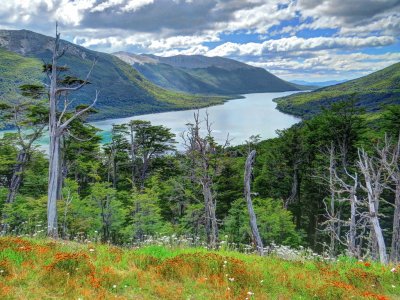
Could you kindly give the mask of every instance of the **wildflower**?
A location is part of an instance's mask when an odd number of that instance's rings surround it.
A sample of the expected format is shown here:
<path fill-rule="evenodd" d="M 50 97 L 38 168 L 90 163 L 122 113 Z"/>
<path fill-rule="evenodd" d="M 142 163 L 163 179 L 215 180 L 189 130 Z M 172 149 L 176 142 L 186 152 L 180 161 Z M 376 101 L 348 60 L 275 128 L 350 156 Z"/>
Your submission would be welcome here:
<path fill-rule="evenodd" d="M 230 291 L 230 289 L 231 288 L 227 287 L 227 291 Z"/>
<path fill-rule="evenodd" d="M 371 265 L 371 263 L 367 262 L 365 262 L 364 265 L 366 267 L 370 267 Z"/>
<path fill-rule="evenodd" d="M 251 296 L 255 294 L 254 293 L 250 291 L 246 293 Z"/>
<path fill-rule="evenodd" d="M 396 268 L 394 267 L 390 270 L 392 273 L 396 272 Z"/>
<path fill-rule="evenodd" d="M 228 278 L 230 282 L 231 280 L 231 282 L 235 281 L 235 278 L 231 277 L 233 278 Z"/>
<path fill-rule="evenodd" d="M 260 283 L 262 284 L 264 281 L 265 280 L 261 280 Z"/>
<path fill-rule="evenodd" d="M 115 289 L 117 286 L 115 285 L 111 286 Z"/>
<path fill-rule="evenodd" d="M 394 285 L 392 285 L 392 288 L 396 288 L 396 286 Z"/>
<path fill-rule="evenodd" d="M 92 248 L 89 249 L 90 252 L 94 252 L 96 250 Z"/>
<path fill-rule="evenodd" d="M 227 261 L 225 259 L 224 264 L 227 264 Z"/>

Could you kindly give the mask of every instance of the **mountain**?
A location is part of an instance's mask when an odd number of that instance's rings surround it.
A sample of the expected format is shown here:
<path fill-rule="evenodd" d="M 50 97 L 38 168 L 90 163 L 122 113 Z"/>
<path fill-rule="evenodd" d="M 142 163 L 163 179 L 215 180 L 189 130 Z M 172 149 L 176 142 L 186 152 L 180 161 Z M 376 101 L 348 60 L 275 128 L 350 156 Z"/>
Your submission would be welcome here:
<path fill-rule="evenodd" d="M 378 112 L 383 106 L 387 105 L 400 104 L 400 63 L 396 63 L 386 68 L 363 77 L 332 86 L 321 88 L 311 92 L 301 93 L 275 99 L 278 109 L 284 112 L 307 118 L 320 112 L 323 107 L 327 107 L 336 102 L 346 100 L 354 97 L 356 106 L 364 109 L 368 113 Z"/>
<path fill-rule="evenodd" d="M 306 86 L 314 87 L 314 89 L 321 87 L 324 87 L 338 84 L 348 81 L 346 80 L 336 80 L 317 82 L 312 82 L 301 80 L 291 80 L 290 82 L 294 84 Z"/>
<path fill-rule="evenodd" d="M 90 103 L 97 88 L 101 92 L 96 107 L 100 111 L 91 118 L 99 119 L 128 116 L 140 114 L 198 107 L 203 107 L 224 102 L 228 97 L 214 97 L 190 95 L 171 91 L 158 87 L 147 80 L 128 64 L 113 55 L 94 51 L 85 48 L 65 41 L 61 41 L 62 47 L 67 46 L 65 54 L 58 62 L 62 65 L 67 65 L 74 76 L 84 78 L 91 66 L 94 59 L 97 58 L 97 62 L 92 72 L 90 80 L 91 84 L 71 95 L 71 100 L 75 100 L 75 103 Z M 54 38 L 25 30 L 0 30 L 0 69 L 1 73 L 0 84 L 0 101 L 11 101 L 18 97 L 18 86 L 22 84 L 43 82 L 45 78 L 41 72 L 43 61 L 50 61 L 52 45 Z"/>
<path fill-rule="evenodd" d="M 275 76 L 264 69 L 252 66 L 230 59 L 219 57 L 209 57 L 198 55 L 180 55 L 168 57 L 161 57 L 153 55 L 140 55 L 124 52 L 118 52 L 113 55 L 130 64 L 147 79 L 153 83 L 165 88 L 177 91 L 199 94 L 213 94 L 226 95 L 265 92 L 281 92 L 286 91 L 301 90 L 302 87 L 287 82 Z"/>

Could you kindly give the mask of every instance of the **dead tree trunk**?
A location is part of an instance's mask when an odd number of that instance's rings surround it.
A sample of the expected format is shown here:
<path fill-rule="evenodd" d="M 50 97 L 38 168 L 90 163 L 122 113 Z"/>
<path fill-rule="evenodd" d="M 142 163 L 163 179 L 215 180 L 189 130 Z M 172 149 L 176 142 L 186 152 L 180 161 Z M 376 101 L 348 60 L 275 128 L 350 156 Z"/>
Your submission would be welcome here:
<path fill-rule="evenodd" d="M 207 243 L 209 247 L 213 249 L 217 248 L 218 244 L 218 228 L 216 214 L 216 207 L 215 202 L 213 199 L 211 185 L 209 180 L 205 179 L 202 184 L 202 190 L 204 199 L 205 209 L 205 224 L 207 239 Z"/>
<path fill-rule="evenodd" d="M 252 233 L 252 237 L 254 241 L 257 248 L 258 253 L 262 256 L 264 254 L 264 250 L 262 240 L 258 229 L 256 216 L 253 207 L 251 196 L 251 188 L 252 166 L 255 159 L 256 151 L 254 150 L 250 152 L 247 158 L 245 166 L 244 179 L 244 193 L 247 204 L 248 211 L 250 220 L 250 225 Z"/>
<path fill-rule="evenodd" d="M 390 259 L 392 262 L 396 262 L 396 263 L 400 261 L 400 174 L 398 174 L 399 180 L 396 185 L 395 192 L 395 206 L 393 220 L 392 240 L 391 244 Z"/>
<path fill-rule="evenodd" d="M 69 105 L 67 94 L 70 92 L 77 91 L 88 83 L 88 79 L 95 64 L 94 60 L 92 67 L 89 71 L 85 80 L 80 81 L 76 86 L 59 86 L 60 82 L 59 74 L 66 67 L 57 67 L 58 59 L 64 55 L 66 49 L 60 50 L 60 36 L 56 25 L 56 36 L 52 56 L 52 62 L 50 66 L 46 65 L 45 68 L 50 81 L 49 94 L 49 135 L 50 139 L 49 152 L 49 170 L 48 191 L 47 214 L 47 234 L 49 237 L 58 238 L 57 207 L 57 202 L 61 185 L 60 175 L 62 177 L 61 166 L 61 140 L 70 123 L 89 110 L 94 106 L 97 101 L 98 95 L 96 91 L 96 96 L 91 105 L 74 113 L 70 118 L 63 120 Z M 64 109 L 59 115 L 58 111 L 58 102 L 61 96 L 64 96 Z"/>
<path fill-rule="evenodd" d="M 194 114 L 194 124 L 187 124 L 189 131 L 182 135 L 188 155 L 192 163 L 190 173 L 192 174 L 193 180 L 197 182 L 201 185 L 205 208 L 205 230 L 207 238 L 208 248 L 217 248 L 218 242 L 218 226 L 216 212 L 216 203 L 215 195 L 213 195 L 213 177 L 219 172 L 220 164 L 218 154 L 218 146 L 213 139 L 211 127 L 207 113 L 205 119 L 207 135 L 203 137 L 200 134 L 200 125 L 199 114 L 198 112 Z M 219 149 L 222 151 L 228 143 L 228 139 L 225 145 Z"/>
<path fill-rule="evenodd" d="M 369 218 L 373 228 L 374 239 L 377 244 L 380 262 L 384 264 L 388 262 L 386 250 L 386 246 L 384 238 L 382 229 L 380 225 L 378 213 L 380 197 L 382 193 L 383 189 L 382 176 L 382 165 L 380 164 L 378 165 L 374 163 L 373 159 L 369 157 L 367 153 L 363 150 L 360 150 L 358 164 L 364 178 L 364 185 L 361 185 L 364 190 L 367 194 L 368 205 L 369 213 Z"/>

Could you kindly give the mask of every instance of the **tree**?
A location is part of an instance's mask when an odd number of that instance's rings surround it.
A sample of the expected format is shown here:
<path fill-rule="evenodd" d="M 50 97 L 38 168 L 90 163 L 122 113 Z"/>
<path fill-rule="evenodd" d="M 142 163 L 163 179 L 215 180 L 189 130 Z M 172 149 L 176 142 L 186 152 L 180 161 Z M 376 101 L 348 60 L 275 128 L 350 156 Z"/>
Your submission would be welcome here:
<path fill-rule="evenodd" d="M 382 193 L 388 180 L 384 165 L 380 160 L 375 157 L 371 157 L 364 149 L 360 149 L 359 152 L 358 166 L 363 177 L 363 181 L 360 185 L 367 195 L 367 202 L 369 213 L 369 218 L 372 225 L 372 242 L 373 244 L 377 243 L 380 262 L 384 264 L 388 263 L 386 246 L 381 225 L 380 226 L 379 213 L 379 209 Z"/>
<path fill-rule="evenodd" d="M 274 243 L 295 246 L 301 245 L 301 231 L 296 230 L 295 225 L 292 220 L 292 214 L 284 208 L 282 201 L 269 198 L 265 199 L 261 198 L 254 198 L 253 202 L 255 214 L 258 216 L 257 223 L 260 235 L 264 245 Z M 242 212 L 246 209 L 246 203 L 242 197 L 233 202 L 228 214 L 224 221 L 224 233 L 229 235 L 231 241 L 238 243 L 248 244 L 252 240 L 252 236 L 249 219 L 249 215 Z"/>
<path fill-rule="evenodd" d="M 27 100 L 21 103 L 13 104 L 9 105 L 5 104 L 1 104 L 0 122 L 6 125 L 10 125 L 16 129 L 14 136 L 15 144 L 18 150 L 14 166 L 13 165 L 12 173 L 8 187 L 9 191 L 7 196 L 6 203 L 12 203 L 21 185 L 24 172 L 29 161 L 34 147 L 34 143 L 42 136 L 44 128 L 46 127 L 46 116 L 48 112 L 42 101 L 35 101 L 42 93 L 43 87 L 32 85 L 25 85 L 21 87 L 24 96 L 31 96 L 33 100 Z"/>
<path fill-rule="evenodd" d="M 113 124 L 111 134 L 111 141 L 104 146 L 104 150 L 107 157 L 107 180 L 112 182 L 113 188 L 117 188 L 121 174 L 121 167 L 125 167 L 128 163 L 128 154 L 129 144 L 126 138 L 126 134 L 128 133 L 127 128 L 125 124 L 119 125 Z"/>
<path fill-rule="evenodd" d="M 49 136 L 50 140 L 49 151 L 49 173 L 48 192 L 47 215 L 47 233 L 49 237 L 58 238 L 57 201 L 61 194 L 62 181 L 61 166 L 61 140 L 68 129 L 69 124 L 88 111 L 96 104 L 98 97 L 97 91 L 94 99 L 91 105 L 84 107 L 80 106 L 67 118 L 65 118 L 68 108 L 71 103 L 68 97 L 69 93 L 76 91 L 89 84 L 88 79 L 95 64 L 95 60 L 85 79 L 83 80 L 68 76 L 61 77 L 60 74 L 68 69 L 63 66 L 58 66 L 58 60 L 67 52 L 66 48 L 60 50 L 60 35 L 56 24 L 56 35 L 52 51 L 52 63 L 44 65 L 43 70 L 48 76 L 50 83 L 48 88 L 49 102 Z M 63 108 L 60 113 L 57 108 L 61 105 L 60 100 L 63 99 Z"/>
<path fill-rule="evenodd" d="M 202 137 L 200 127 L 199 112 L 196 113 L 194 113 L 194 124 L 187 124 L 188 130 L 182 136 L 191 166 L 190 171 L 190 175 L 194 182 L 196 182 L 201 185 L 204 200 L 205 214 L 205 228 L 208 246 L 213 249 L 217 247 L 218 243 L 218 228 L 216 212 L 216 199 L 213 193 L 214 187 L 214 181 L 220 170 L 221 165 L 220 156 L 224 149 L 228 144 L 228 138 L 224 146 L 218 146 L 212 135 L 211 123 L 207 112 L 205 119 L 205 125 L 206 135 Z"/>
<path fill-rule="evenodd" d="M 400 262 L 400 160 L 400 135 L 396 143 L 392 144 L 389 138 L 385 137 L 385 144 L 379 152 L 380 159 L 388 175 L 390 182 L 386 187 L 391 190 L 394 194 L 394 209 L 393 216 L 392 237 L 390 255 L 390 260 L 393 262 Z"/>
<path fill-rule="evenodd" d="M 175 139 L 174 141 L 175 134 L 171 133 L 170 129 L 163 126 L 153 125 L 152 126 L 150 121 L 134 120 L 127 125 L 129 127 L 131 140 L 130 151 L 132 167 L 132 174 L 135 174 L 135 164 L 133 159 L 134 155 L 140 157 L 141 163 L 141 167 L 139 176 L 140 184 L 140 188 L 143 189 L 145 180 L 147 178 L 152 160 L 156 157 L 165 154 L 166 152 L 175 150 Z"/>
<path fill-rule="evenodd" d="M 262 257 L 264 250 L 262 241 L 259 232 L 257 224 L 257 219 L 255 215 L 251 198 L 251 188 L 250 188 L 252 173 L 252 167 L 255 157 L 257 151 L 253 150 L 249 154 L 245 164 L 244 183 L 244 193 L 247 204 L 248 211 L 249 215 L 250 226 L 252 234 L 253 241 L 257 248 L 257 250 Z"/>

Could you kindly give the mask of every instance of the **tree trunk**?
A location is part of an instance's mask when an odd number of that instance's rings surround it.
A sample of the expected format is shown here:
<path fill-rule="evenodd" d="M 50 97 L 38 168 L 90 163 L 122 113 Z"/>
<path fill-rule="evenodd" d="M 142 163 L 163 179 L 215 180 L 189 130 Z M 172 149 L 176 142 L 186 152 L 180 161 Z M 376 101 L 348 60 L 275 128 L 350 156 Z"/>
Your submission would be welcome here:
<path fill-rule="evenodd" d="M 357 252 L 356 249 L 356 195 L 354 194 L 349 197 L 351 197 L 350 201 L 351 209 L 350 213 L 351 213 L 350 219 L 350 223 L 348 247 L 348 252 L 354 257 L 355 257 Z"/>
<path fill-rule="evenodd" d="M 385 243 L 382 230 L 379 222 L 378 213 L 376 207 L 376 201 L 373 197 L 372 188 L 370 183 L 367 179 L 366 185 L 368 190 L 368 203 L 370 216 L 370 220 L 372 224 L 373 228 L 374 237 L 376 241 L 378 248 L 379 258 L 381 263 L 386 264 L 387 262 L 386 246 Z"/>
<path fill-rule="evenodd" d="M 24 149 L 20 149 L 22 150 L 18 153 L 17 160 L 16 164 L 15 164 L 12 176 L 10 183 L 9 190 L 6 201 L 6 203 L 13 203 L 20 187 L 22 180 L 22 176 L 27 163 L 29 159 L 29 157 L 28 152 Z"/>
<path fill-rule="evenodd" d="M 203 189 L 203 193 L 205 204 L 205 217 L 206 219 L 205 226 L 208 246 L 212 249 L 216 249 L 218 242 L 218 226 L 216 216 L 216 207 L 215 203 L 213 199 L 211 188 L 209 180 L 205 180 L 202 185 Z"/>
<path fill-rule="evenodd" d="M 59 190 L 60 178 L 59 180 L 60 172 L 60 138 L 57 133 L 51 132 L 50 142 L 49 159 L 49 175 L 48 192 L 47 215 L 48 225 L 47 232 L 49 237 L 58 238 L 57 213 L 57 197 Z"/>
<path fill-rule="evenodd" d="M 256 152 L 254 149 L 248 156 L 245 166 L 244 181 L 244 193 L 247 204 L 248 211 L 250 220 L 250 225 L 252 233 L 252 237 L 256 245 L 258 253 L 262 256 L 264 253 L 264 249 L 262 241 L 258 229 L 256 216 L 253 208 L 251 196 L 251 187 L 252 167 L 255 158 Z"/>
<path fill-rule="evenodd" d="M 131 142 L 130 146 L 131 164 L 131 173 L 132 189 L 136 188 L 135 187 L 135 175 L 136 171 L 135 156 L 135 144 L 134 135 L 133 126 L 130 126 L 130 138 Z"/>
<path fill-rule="evenodd" d="M 395 207 L 393 221 L 393 226 L 392 237 L 391 248 L 390 259 L 391 261 L 396 263 L 400 261 L 400 182 L 396 182 L 395 197 Z"/>
<path fill-rule="evenodd" d="M 286 200 L 284 203 L 285 208 L 287 209 L 289 204 L 295 203 L 298 199 L 299 185 L 299 172 L 298 167 L 296 162 L 293 171 L 292 186 L 291 190 L 291 194 Z"/>

